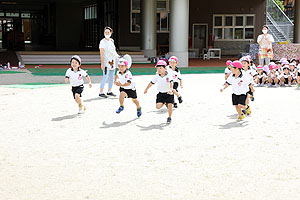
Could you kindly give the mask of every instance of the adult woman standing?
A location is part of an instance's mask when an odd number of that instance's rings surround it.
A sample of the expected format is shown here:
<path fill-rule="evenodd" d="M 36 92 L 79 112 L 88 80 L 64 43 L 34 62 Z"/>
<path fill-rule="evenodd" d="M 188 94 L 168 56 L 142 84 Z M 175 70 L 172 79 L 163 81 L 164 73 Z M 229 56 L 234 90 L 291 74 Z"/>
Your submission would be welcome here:
<path fill-rule="evenodd" d="M 268 26 L 264 25 L 262 30 L 263 34 L 259 35 L 257 41 L 259 44 L 259 54 L 258 52 L 259 60 L 259 65 L 264 66 L 264 62 L 265 60 L 265 64 L 268 65 L 273 57 L 273 53 L 272 44 L 274 41 L 274 39 L 272 35 L 267 33 L 269 29 Z"/>
<path fill-rule="evenodd" d="M 99 45 L 100 53 L 101 64 L 101 68 L 103 72 L 103 77 L 100 86 L 100 92 L 99 96 L 105 98 L 109 96 L 117 96 L 111 91 L 112 89 L 115 74 L 115 70 L 117 63 L 118 54 L 117 54 L 115 45 L 114 44 L 114 40 L 110 37 L 113 32 L 112 28 L 108 27 L 104 27 L 104 36 L 106 37 L 101 40 Z M 103 91 L 107 78 L 109 79 L 107 96 Z"/>

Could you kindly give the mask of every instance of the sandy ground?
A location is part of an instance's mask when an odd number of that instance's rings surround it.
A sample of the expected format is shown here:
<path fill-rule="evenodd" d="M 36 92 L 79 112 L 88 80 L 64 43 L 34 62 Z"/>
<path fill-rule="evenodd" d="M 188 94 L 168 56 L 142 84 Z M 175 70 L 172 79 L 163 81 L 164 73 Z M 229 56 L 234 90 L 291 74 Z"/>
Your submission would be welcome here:
<path fill-rule="evenodd" d="M 223 74 L 202 74 L 198 75 L 184 75 L 184 87 L 182 91 L 184 102 L 173 112 L 173 120 L 170 125 L 166 125 L 167 112 L 166 107 L 159 111 L 155 110 L 155 101 L 156 87 L 151 88 L 145 96 L 143 91 L 152 76 L 136 76 L 138 95 L 143 111 L 142 117 L 137 119 L 135 106 L 128 98 L 125 102 L 125 110 L 119 115 L 114 112 L 118 107 L 118 98 L 101 99 L 97 97 L 99 88 L 95 83 L 91 89 L 86 86 L 83 94 L 85 103 L 88 108 L 86 113 L 79 116 L 68 85 L 37 89 L 26 89 L 0 88 L 0 111 L 1 115 L 0 128 L 0 199 L 11 200 L 80 200 L 84 199 L 123 200 L 183 200 L 299 200 L 300 176 L 300 135 L 299 131 L 300 91 L 295 88 L 256 88 L 255 101 L 251 102 L 253 115 L 240 122 L 236 121 L 237 116 L 234 108 L 231 104 L 231 87 L 220 94 L 219 90 L 223 82 Z M 116 86 L 113 91 L 118 92 Z M 15 77 L 20 75 L 10 75 Z"/>

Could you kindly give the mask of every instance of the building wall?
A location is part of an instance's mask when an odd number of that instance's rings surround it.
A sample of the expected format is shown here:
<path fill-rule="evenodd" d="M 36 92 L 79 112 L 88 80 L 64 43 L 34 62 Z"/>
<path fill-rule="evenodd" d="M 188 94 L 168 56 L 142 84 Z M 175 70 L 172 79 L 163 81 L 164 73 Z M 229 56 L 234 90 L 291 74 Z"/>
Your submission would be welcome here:
<path fill-rule="evenodd" d="M 195 23 L 208 23 L 208 35 L 212 34 L 213 22 L 213 14 L 255 14 L 255 34 L 254 41 L 256 40 L 257 36 L 261 33 L 261 29 L 264 24 L 265 20 L 265 0 L 253 0 L 249 1 L 233 0 L 212 0 L 208 1 L 190 0 L 189 33 L 192 36 L 192 25 Z M 123 0 L 119 2 L 120 10 L 119 21 L 120 19 L 119 32 L 119 41 L 120 46 L 129 47 L 135 46 L 140 47 L 140 33 L 130 33 L 130 0 Z M 233 55 L 245 50 L 249 43 L 249 41 L 220 41 L 215 43 L 215 47 L 219 47 L 222 48 L 223 54 Z M 168 40 L 169 34 L 163 33 L 158 33 L 157 38 L 157 45 L 169 44 Z"/>

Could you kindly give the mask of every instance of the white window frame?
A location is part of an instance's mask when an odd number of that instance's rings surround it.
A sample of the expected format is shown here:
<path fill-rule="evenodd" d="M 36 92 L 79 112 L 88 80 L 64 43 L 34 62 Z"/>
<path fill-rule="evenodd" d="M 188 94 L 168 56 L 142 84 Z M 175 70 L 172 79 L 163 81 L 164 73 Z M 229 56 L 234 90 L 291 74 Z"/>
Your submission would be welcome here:
<path fill-rule="evenodd" d="M 160 30 L 157 30 L 157 33 L 169 33 L 169 25 L 170 9 L 170 0 L 165 0 L 166 2 L 166 10 L 157 10 L 156 15 L 158 14 L 165 13 L 165 11 L 168 15 L 167 29 L 168 29 L 167 31 L 163 30 L 161 30 L 161 20 L 160 23 Z M 130 32 L 133 33 L 140 33 L 140 31 L 133 31 L 132 28 L 132 14 L 135 13 L 139 13 L 140 15 L 140 10 L 133 10 L 132 5 L 132 0 L 130 0 Z"/>
<path fill-rule="evenodd" d="M 254 41 L 254 38 L 248 39 L 245 38 L 245 32 L 246 28 L 253 28 L 254 33 L 255 31 L 255 14 L 214 14 L 213 17 L 213 26 L 212 30 L 214 36 L 215 34 L 215 29 L 218 28 L 222 28 L 222 38 L 220 39 L 214 39 L 217 41 Z M 231 39 L 224 39 L 225 37 L 225 28 L 232 28 L 233 30 L 233 38 Z M 243 38 L 241 39 L 235 39 L 235 29 L 237 28 L 243 28 Z M 228 16 L 233 17 L 233 22 L 232 26 L 225 26 L 225 17 Z M 243 16 L 243 26 L 236 26 L 236 17 L 239 16 Z M 215 26 L 215 17 L 222 17 L 222 26 Z M 253 18 L 253 25 L 250 26 L 246 24 L 247 20 L 246 20 L 248 16 L 254 17 Z M 255 36 L 255 33 L 254 34 Z"/>

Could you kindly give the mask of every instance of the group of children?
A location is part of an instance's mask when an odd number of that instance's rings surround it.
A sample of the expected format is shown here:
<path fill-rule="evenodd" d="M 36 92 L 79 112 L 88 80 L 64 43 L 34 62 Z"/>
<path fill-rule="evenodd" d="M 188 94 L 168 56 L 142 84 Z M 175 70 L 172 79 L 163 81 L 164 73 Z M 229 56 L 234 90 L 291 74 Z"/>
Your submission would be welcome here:
<path fill-rule="evenodd" d="M 156 108 L 159 109 L 166 105 L 168 109 L 168 114 L 167 123 L 171 123 L 171 121 L 173 106 L 177 108 L 177 104 L 174 100 L 174 93 L 177 97 L 180 104 L 184 101 L 178 91 L 178 87 L 183 87 L 182 83 L 182 79 L 180 71 L 177 66 L 178 62 L 178 58 L 174 56 L 169 58 L 169 65 L 163 60 L 159 60 L 156 64 L 156 68 L 157 72 L 156 74 L 146 88 L 144 92 L 145 95 L 153 84 L 157 84 L 158 93 L 156 99 Z M 117 114 L 121 113 L 124 109 L 124 102 L 125 98 L 131 98 L 133 102 L 137 108 L 137 117 L 140 117 L 142 114 L 142 109 L 139 102 L 137 98 L 136 86 L 133 81 L 133 77 L 129 69 L 128 62 L 125 58 L 120 58 L 118 62 L 118 67 L 119 71 L 117 73 L 114 80 L 114 84 L 119 87 L 120 94 L 119 99 L 120 106 L 116 111 Z M 70 60 L 71 68 L 68 69 L 65 76 L 65 83 L 71 82 L 73 96 L 79 108 L 79 114 L 83 113 L 86 109 L 86 107 L 82 102 L 81 98 L 80 98 L 84 88 L 83 83 L 84 83 L 83 78 L 85 76 L 91 89 L 92 85 L 91 80 L 85 70 L 80 69 L 81 63 L 81 58 L 75 54 Z"/>
<path fill-rule="evenodd" d="M 230 85 L 232 85 L 232 102 L 236 109 L 238 113 L 238 120 L 241 120 L 245 118 L 245 115 L 251 115 L 251 110 L 249 104 L 249 99 L 254 100 L 254 84 L 259 87 L 265 86 L 266 83 L 268 87 L 276 86 L 274 87 L 283 86 L 291 86 L 297 84 L 297 87 L 300 87 L 300 64 L 297 63 L 297 59 L 291 59 L 289 62 L 286 58 L 282 58 L 280 61 L 272 62 L 264 67 L 259 65 L 256 67 L 251 58 L 251 56 L 245 56 L 238 60 L 233 62 L 229 60 L 226 62 L 225 75 L 225 81 L 224 87 L 221 92 L 225 89 Z"/>

